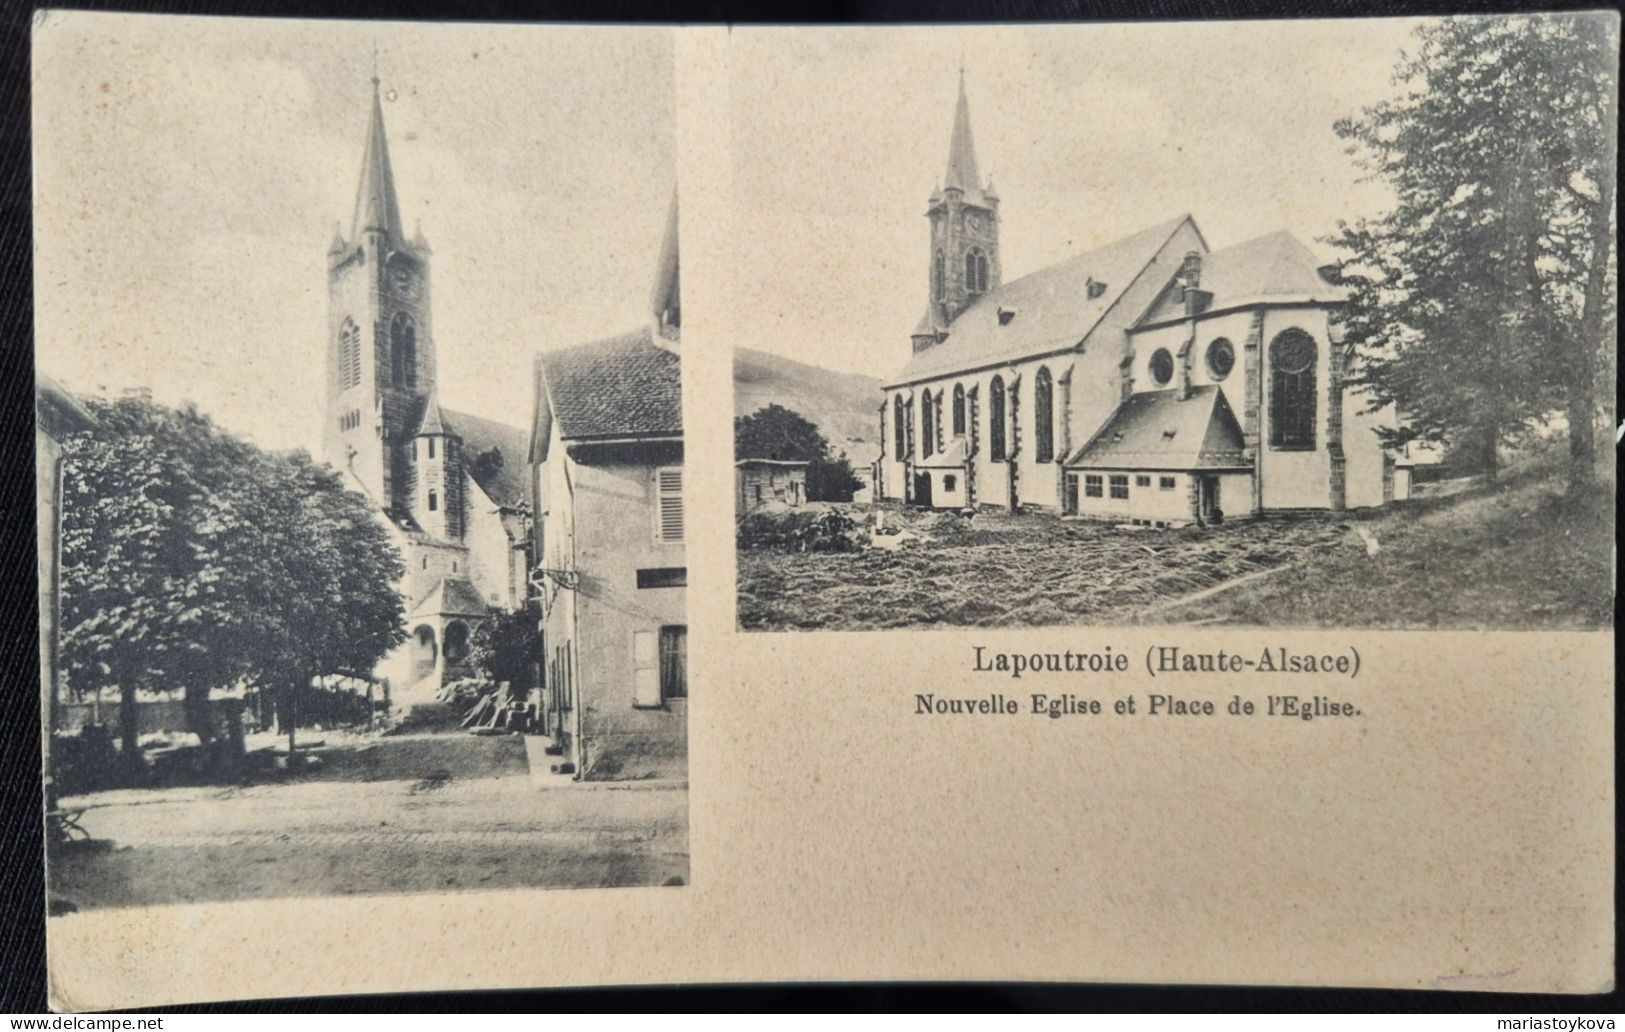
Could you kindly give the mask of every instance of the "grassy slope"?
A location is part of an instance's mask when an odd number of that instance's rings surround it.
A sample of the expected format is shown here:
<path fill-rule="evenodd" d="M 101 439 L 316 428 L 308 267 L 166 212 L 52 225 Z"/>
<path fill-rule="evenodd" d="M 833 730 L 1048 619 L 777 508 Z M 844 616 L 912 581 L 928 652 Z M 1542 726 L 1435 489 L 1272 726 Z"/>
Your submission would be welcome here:
<path fill-rule="evenodd" d="M 1602 490 L 1583 500 L 1566 499 L 1550 475 L 1525 477 L 1494 492 L 1475 492 L 1420 513 L 1395 513 L 1367 525 L 1381 544 L 1376 556 L 1350 549 L 1307 557 L 1297 569 L 1158 614 L 1167 623 L 1201 619 L 1227 623 L 1471 629 L 1594 628 L 1612 624 L 1611 568 L 1614 524 L 1613 498 Z"/>
<path fill-rule="evenodd" d="M 1481 492 L 1350 520 L 1314 516 L 1157 533 L 1064 523 L 1051 516 L 979 516 L 968 526 L 941 517 L 912 517 L 933 540 L 896 552 L 809 554 L 747 549 L 739 555 L 739 621 L 743 628 L 867 629 L 903 627 L 1214 622 L 1385 627 L 1598 627 L 1611 622 L 1612 497 L 1601 492 L 1581 505 L 1562 500 L 1551 476 L 1524 475 L 1490 495 Z M 1180 607 L 1155 607 L 1242 576 L 1291 564 L 1293 568 Z M 1355 527 L 1375 536 L 1381 546 L 1372 557 Z"/>
<path fill-rule="evenodd" d="M 844 452 L 865 463 L 878 451 L 878 407 L 882 399 L 879 380 L 869 376 L 831 371 L 765 352 L 741 348 L 735 354 L 735 415 L 748 415 L 774 402 L 796 411 L 816 424 L 836 449 Z"/>

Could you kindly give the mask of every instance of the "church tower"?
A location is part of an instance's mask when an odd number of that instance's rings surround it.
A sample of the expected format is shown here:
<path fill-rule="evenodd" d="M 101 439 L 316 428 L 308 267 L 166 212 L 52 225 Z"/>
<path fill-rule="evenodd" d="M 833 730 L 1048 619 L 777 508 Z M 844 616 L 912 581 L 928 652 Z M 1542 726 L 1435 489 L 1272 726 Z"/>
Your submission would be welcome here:
<path fill-rule="evenodd" d="M 345 475 L 348 485 L 364 491 L 381 507 L 398 516 L 411 511 L 410 441 L 435 383 L 436 365 L 430 306 L 429 247 L 419 234 L 407 240 L 401 219 L 379 95 L 379 78 L 372 77 L 372 102 L 354 211 L 348 239 L 338 227 L 328 253 L 329 313 L 324 457 Z"/>
<path fill-rule="evenodd" d="M 930 305 L 928 318 L 920 328 L 934 338 L 961 312 L 982 295 L 996 288 L 1001 280 L 998 240 L 998 199 L 990 182 L 983 184 L 978 173 L 967 100 L 964 73 L 961 68 L 958 96 L 945 181 L 930 197 L 927 214 L 931 224 L 929 272 Z"/>

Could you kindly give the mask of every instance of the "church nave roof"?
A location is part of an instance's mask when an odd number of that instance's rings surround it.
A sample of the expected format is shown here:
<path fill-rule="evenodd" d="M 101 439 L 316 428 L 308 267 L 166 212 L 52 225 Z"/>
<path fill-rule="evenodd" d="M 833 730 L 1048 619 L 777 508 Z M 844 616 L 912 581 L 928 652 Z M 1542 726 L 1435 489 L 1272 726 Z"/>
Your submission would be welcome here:
<path fill-rule="evenodd" d="M 886 386 L 898 386 L 1062 350 L 1083 342 L 1103 317 L 1181 227 L 1192 218 L 1186 214 L 1004 284 L 976 299 L 947 326 L 947 336 L 939 343 L 912 355 L 907 365 Z M 1091 282 L 1105 289 L 1090 291 Z M 1011 317 L 1001 320 L 1001 310 Z"/>

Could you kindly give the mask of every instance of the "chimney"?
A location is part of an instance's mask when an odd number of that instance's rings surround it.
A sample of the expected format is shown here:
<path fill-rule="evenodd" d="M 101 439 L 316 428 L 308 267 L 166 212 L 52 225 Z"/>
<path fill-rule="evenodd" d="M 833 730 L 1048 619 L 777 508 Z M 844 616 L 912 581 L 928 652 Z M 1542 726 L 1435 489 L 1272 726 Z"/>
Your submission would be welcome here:
<path fill-rule="evenodd" d="M 1191 374 L 1191 358 L 1194 351 L 1194 335 L 1185 340 L 1177 352 L 1178 372 L 1178 399 L 1182 401 L 1189 399 L 1192 393 Z"/>
<path fill-rule="evenodd" d="M 1133 379 L 1132 375 L 1133 363 L 1133 356 L 1131 352 L 1123 358 L 1119 365 L 1120 383 L 1120 403 L 1127 403 L 1131 398 L 1133 391 Z"/>

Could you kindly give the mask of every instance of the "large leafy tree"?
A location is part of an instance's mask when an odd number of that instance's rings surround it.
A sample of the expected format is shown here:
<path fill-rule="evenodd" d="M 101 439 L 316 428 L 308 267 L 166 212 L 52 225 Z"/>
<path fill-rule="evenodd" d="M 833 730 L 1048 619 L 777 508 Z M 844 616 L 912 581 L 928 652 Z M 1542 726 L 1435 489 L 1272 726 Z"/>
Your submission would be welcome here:
<path fill-rule="evenodd" d="M 1611 356 L 1617 40 L 1612 18 L 1566 14 L 1442 20 L 1418 27 L 1415 48 L 1394 70 L 1398 95 L 1336 125 L 1363 167 L 1392 188 L 1397 202 L 1385 215 L 1340 226 L 1344 281 L 1353 289 L 1347 332 L 1362 354 L 1361 376 L 1375 405 L 1395 404 L 1407 421 L 1389 440 L 1453 441 L 1483 456 L 1493 477 L 1496 445 L 1558 409 L 1567 411 L 1571 445 L 1571 484 L 1588 483 L 1595 467 L 1595 426 L 1601 412 L 1596 383 L 1599 364 Z"/>
<path fill-rule="evenodd" d="M 836 453 L 815 424 L 796 412 L 775 403 L 735 420 L 736 457 L 808 461 L 807 490 L 809 500 L 850 501 L 854 493 L 861 485 L 844 453 Z"/>
<path fill-rule="evenodd" d="M 214 733 L 207 703 L 210 690 L 250 680 L 294 690 L 313 675 L 366 671 L 403 637 L 401 600 L 393 587 L 403 572 L 400 556 L 364 499 L 344 490 L 337 476 L 300 453 L 289 456 L 268 454 L 220 430 L 194 408 L 168 409 L 137 393 L 114 400 L 89 400 L 97 426 L 68 440 L 63 512 L 63 660 L 72 690 L 112 688 L 120 693 L 123 756 L 137 757 L 137 692 L 184 689 L 192 729 L 206 740 Z"/>

